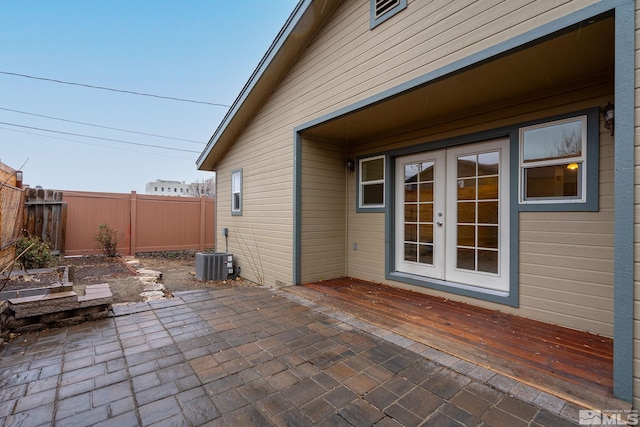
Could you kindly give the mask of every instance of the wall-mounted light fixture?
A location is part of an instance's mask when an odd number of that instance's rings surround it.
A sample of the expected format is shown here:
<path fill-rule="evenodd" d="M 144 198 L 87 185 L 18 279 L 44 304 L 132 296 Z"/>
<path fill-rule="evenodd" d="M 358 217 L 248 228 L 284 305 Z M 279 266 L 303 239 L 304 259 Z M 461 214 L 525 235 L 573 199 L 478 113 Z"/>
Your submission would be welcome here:
<path fill-rule="evenodd" d="M 348 159 L 346 162 L 346 166 L 348 171 L 351 173 L 355 171 L 355 161 L 352 159 Z"/>
<path fill-rule="evenodd" d="M 614 106 L 610 101 L 606 106 L 601 108 L 601 112 L 605 121 L 605 128 L 609 129 L 612 136 L 614 135 Z"/>

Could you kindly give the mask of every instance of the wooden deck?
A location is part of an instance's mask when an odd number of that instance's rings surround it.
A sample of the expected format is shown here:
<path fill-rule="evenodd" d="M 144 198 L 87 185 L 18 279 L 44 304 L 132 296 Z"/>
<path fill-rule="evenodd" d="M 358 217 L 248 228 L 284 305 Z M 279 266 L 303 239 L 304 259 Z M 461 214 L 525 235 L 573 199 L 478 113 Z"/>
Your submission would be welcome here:
<path fill-rule="evenodd" d="M 617 408 L 625 405 L 612 397 L 613 347 L 612 339 L 449 300 L 388 286 L 348 278 L 331 280 L 287 288 L 288 291 L 378 325 L 432 347 L 483 366 L 573 402 L 595 408 Z"/>

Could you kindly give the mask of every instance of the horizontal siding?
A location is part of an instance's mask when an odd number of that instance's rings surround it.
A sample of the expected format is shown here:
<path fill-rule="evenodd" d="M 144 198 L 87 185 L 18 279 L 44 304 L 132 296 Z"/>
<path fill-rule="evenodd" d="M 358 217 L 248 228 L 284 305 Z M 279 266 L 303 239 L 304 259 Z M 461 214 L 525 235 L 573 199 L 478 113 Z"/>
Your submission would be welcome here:
<path fill-rule="evenodd" d="M 345 180 L 346 170 L 343 150 L 340 146 L 304 141 L 302 152 L 302 172 L 301 183 L 302 191 L 301 212 L 302 216 L 301 279 L 303 283 L 345 276 Z"/>

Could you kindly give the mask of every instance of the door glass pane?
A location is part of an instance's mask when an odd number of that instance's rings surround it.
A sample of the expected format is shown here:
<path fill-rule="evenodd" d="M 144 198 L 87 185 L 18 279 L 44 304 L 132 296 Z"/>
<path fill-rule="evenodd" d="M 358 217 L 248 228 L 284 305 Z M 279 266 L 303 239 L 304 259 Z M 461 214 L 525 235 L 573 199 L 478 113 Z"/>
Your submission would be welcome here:
<path fill-rule="evenodd" d="M 471 270 L 475 270 L 475 250 L 471 249 L 458 248 L 457 253 L 457 258 L 456 262 L 457 268 L 462 269 Z"/>
<path fill-rule="evenodd" d="M 417 222 L 417 204 L 407 203 L 405 205 L 405 222 Z"/>
<path fill-rule="evenodd" d="M 497 176 L 493 177 L 478 178 L 478 199 L 484 200 L 489 199 L 497 199 L 499 190 L 498 185 L 498 177 Z"/>
<path fill-rule="evenodd" d="M 470 179 L 458 179 L 457 184 L 457 188 L 458 200 L 475 200 L 477 195 L 476 188 L 476 181 L 475 177 Z"/>
<path fill-rule="evenodd" d="M 475 237 L 476 227 L 473 225 L 459 225 L 457 228 L 457 242 L 458 246 L 464 246 L 475 247 L 476 235 Z"/>
<path fill-rule="evenodd" d="M 421 224 L 419 227 L 419 234 L 420 242 L 423 243 L 433 243 L 434 232 L 433 231 L 433 225 L 431 224 Z"/>
<path fill-rule="evenodd" d="M 433 182 L 424 182 L 420 183 L 420 193 L 419 197 L 421 202 L 432 202 L 433 200 Z"/>
<path fill-rule="evenodd" d="M 404 260 L 407 261 L 412 262 L 416 262 L 417 260 L 417 244 L 404 243 Z"/>
<path fill-rule="evenodd" d="M 421 170 L 420 175 L 420 181 L 422 182 L 429 181 L 433 181 L 434 167 L 434 162 L 425 162 L 420 165 Z"/>
<path fill-rule="evenodd" d="M 407 242 L 417 242 L 417 225 L 415 224 L 405 224 L 405 236 L 404 240 Z"/>
<path fill-rule="evenodd" d="M 420 171 L 420 165 L 418 164 L 408 164 L 404 165 L 404 177 L 405 183 L 414 183 L 418 181 L 418 175 Z"/>
<path fill-rule="evenodd" d="M 459 202 L 457 204 L 458 208 L 457 213 L 458 223 L 476 223 L 476 202 Z"/>
<path fill-rule="evenodd" d="M 472 177 L 476 177 L 476 167 L 477 155 L 474 155 L 458 157 L 457 174 L 457 178 Z"/>
<path fill-rule="evenodd" d="M 492 226 L 478 226 L 478 247 L 485 248 L 489 248 L 498 249 L 498 227 Z"/>
<path fill-rule="evenodd" d="M 433 221 L 433 204 L 431 203 L 421 203 L 419 209 L 419 214 L 420 222 L 423 223 L 427 222 L 428 223 L 432 223 Z"/>
<path fill-rule="evenodd" d="M 418 188 L 417 184 L 407 184 L 404 186 L 405 190 L 405 202 L 413 202 L 417 201 L 418 193 Z"/>
<path fill-rule="evenodd" d="M 431 245 L 419 245 L 419 257 L 418 262 L 425 264 L 433 264 L 433 246 Z"/>
<path fill-rule="evenodd" d="M 478 155 L 478 176 L 497 175 L 499 171 L 499 152 L 494 152 L 482 153 Z"/>
<path fill-rule="evenodd" d="M 486 272 L 491 273 L 497 274 L 499 270 L 498 269 L 498 251 L 478 250 L 478 271 Z"/>
<path fill-rule="evenodd" d="M 478 202 L 477 206 L 478 212 L 478 217 L 477 222 L 480 224 L 498 224 L 498 210 L 499 206 L 497 201 L 492 201 L 490 202 Z"/>

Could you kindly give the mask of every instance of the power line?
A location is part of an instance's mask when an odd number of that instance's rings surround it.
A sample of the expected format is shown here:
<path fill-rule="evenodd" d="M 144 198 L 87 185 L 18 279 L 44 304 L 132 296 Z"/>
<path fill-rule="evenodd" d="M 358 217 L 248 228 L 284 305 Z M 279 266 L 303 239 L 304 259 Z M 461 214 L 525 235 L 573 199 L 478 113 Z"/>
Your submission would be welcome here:
<path fill-rule="evenodd" d="M 157 145 L 149 144 L 138 143 L 134 142 L 115 139 L 79 134 L 48 129 L 15 124 L 14 123 L 0 122 L 0 124 L 5 125 L 12 126 L 29 129 L 49 132 L 67 135 L 96 139 L 127 144 L 141 146 L 170 150 L 177 151 L 195 153 L 200 153 L 199 151 L 189 150 L 177 148 L 161 146 Z"/>
<path fill-rule="evenodd" d="M 106 126 L 71 120 L 67 119 L 53 117 L 39 114 L 26 112 L 12 109 L 0 107 L 0 110 L 8 111 L 16 113 L 34 116 L 39 117 L 66 122 L 79 124 L 101 128 L 106 129 L 114 130 L 131 133 L 148 136 L 181 141 L 187 142 L 191 142 L 200 144 L 204 145 L 207 143 L 200 141 L 165 136 L 148 133 L 141 132 Z"/>
<path fill-rule="evenodd" d="M 192 161 L 195 159 L 180 157 L 175 156 L 177 155 L 168 155 L 157 153 L 148 152 L 131 149 L 100 144 L 83 141 L 72 140 L 67 138 L 62 138 L 49 135 L 44 135 L 42 134 L 3 127 L 0 126 L 0 129 L 7 131 L 20 133 L 37 136 L 39 137 L 53 139 L 75 143 L 79 144 L 105 148 L 137 153 L 148 155 L 182 160 Z"/>
<path fill-rule="evenodd" d="M 129 94 L 141 96 L 145 96 L 170 100 L 176 101 L 210 105 L 230 108 L 230 105 L 218 103 L 213 103 L 205 101 L 192 100 L 183 98 L 179 98 L 139 92 L 92 85 L 82 83 L 72 82 L 42 77 L 34 76 L 23 74 L 4 71 L 0 71 L 0 74 L 2 74 L 20 77 L 57 83 L 62 84 L 78 86 L 89 88 Z"/>

